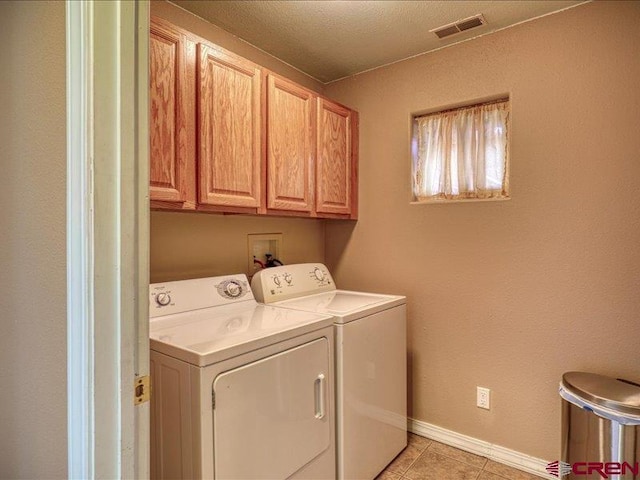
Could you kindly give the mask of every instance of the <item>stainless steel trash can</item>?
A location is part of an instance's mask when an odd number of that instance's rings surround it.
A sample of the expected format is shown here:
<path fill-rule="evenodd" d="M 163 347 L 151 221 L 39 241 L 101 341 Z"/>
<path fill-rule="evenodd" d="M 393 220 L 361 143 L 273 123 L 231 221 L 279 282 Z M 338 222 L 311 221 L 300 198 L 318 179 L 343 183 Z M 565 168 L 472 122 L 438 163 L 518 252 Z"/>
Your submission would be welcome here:
<path fill-rule="evenodd" d="M 578 372 L 567 372 L 563 376 L 560 388 L 560 394 L 562 398 L 562 446 L 561 459 L 568 474 L 564 479 L 574 480 L 607 478 L 613 480 L 640 480 L 640 385 L 629 381 L 590 373 Z"/>

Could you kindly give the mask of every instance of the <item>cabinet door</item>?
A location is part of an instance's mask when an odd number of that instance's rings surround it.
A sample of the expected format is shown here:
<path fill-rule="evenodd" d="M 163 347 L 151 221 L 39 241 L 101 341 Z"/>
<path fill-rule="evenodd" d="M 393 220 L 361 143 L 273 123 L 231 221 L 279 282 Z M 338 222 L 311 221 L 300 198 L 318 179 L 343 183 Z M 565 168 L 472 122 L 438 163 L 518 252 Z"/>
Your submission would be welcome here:
<path fill-rule="evenodd" d="M 234 207 L 260 207 L 261 143 L 260 120 L 261 107 L 260 98 L 261 73 L 259 67 L 222 49 L 199 43 L 198 68 L 199 92 L 198 98 L 199 138 L 199 203 L 203 205 Z"/>
<path fill-rule="evenodd" d="M 315 156 L 314 148 L 315 96 L 310 92 L 288 81 L 269 74 L 268 78 L 267 99 L 268 120 L 267 125 L 267 208 L 274 209 L 310 212 L 313 207 L 313 191 Z"/>
<path fill-rule="evenodd" d="M 172 202 L 163 204 L 151 204 L 155 207 L 186 208 L 195 208 L 195 44 L 187 39 L 181 32 L 162 22 L 153 19 L 150 29 L 150 188 L 150 198 L 152 202 Z"/>
<path fill-rule="evenodd" d="M 354 170 L 352 166 L 352 143 L 353 111 L 325 99 L 318 98 L 317 128 L 316 209 L 317 213 L 352 214 L 352 185 Z"/>

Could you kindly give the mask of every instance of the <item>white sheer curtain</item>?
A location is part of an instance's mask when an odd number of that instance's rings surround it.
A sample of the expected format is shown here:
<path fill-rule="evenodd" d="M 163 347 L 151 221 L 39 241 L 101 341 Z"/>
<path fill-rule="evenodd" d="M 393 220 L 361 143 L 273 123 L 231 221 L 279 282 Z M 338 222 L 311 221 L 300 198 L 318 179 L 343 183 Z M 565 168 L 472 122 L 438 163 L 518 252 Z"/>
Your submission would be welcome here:
<path fill-rule="evenodd" d="M 495 102 L 436 113 L 415 118 L 413 165 L 413 194 L 416 201 L 448 199 L 467 199 L 508 198 L 508 132 L 509 100 Z"/>

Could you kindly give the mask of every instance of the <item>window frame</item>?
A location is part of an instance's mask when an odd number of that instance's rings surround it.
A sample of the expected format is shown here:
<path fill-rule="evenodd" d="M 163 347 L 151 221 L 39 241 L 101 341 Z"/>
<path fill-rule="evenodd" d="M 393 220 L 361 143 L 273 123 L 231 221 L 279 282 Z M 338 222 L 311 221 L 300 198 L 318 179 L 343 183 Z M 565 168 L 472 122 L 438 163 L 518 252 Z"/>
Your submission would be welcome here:
<path fill-rule="evenodd" d="M 410 153 L 409 182 L 410 186 L 409 205 L 423 205 L 478 202 L 497 202 L 506 201 L 511 199 L 510 177 L 511 163 L 511 129 L 512 99 L 510 94 L 502 94 L 496 96 L 452 105 L 414 112 L 410 113 Z M 502 195 L 484 198 L 478 196 L 465 198 L 461 197 L 449 198 L 436 197 L 419 199 L 414 191 L 414 168 L 416 157 L 418 153 L 418 118 L 441 114 L 499 103 L 506 103 L 508 107 L 508 117 L 505 125 L 507 141 L 505 151 L 504 179 L 502 186 Z"/>

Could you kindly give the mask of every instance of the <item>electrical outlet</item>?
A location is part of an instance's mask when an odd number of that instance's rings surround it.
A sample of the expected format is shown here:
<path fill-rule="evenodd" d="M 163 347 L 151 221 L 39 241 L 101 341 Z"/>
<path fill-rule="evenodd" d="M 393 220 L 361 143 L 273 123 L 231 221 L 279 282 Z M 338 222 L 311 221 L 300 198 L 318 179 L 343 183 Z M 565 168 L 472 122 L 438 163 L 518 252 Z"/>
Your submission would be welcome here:
<path fill-rule="evenodd" d="M 489 410 L 490 408 L 490 389 L 477 386 L 477 407 Z"/>

